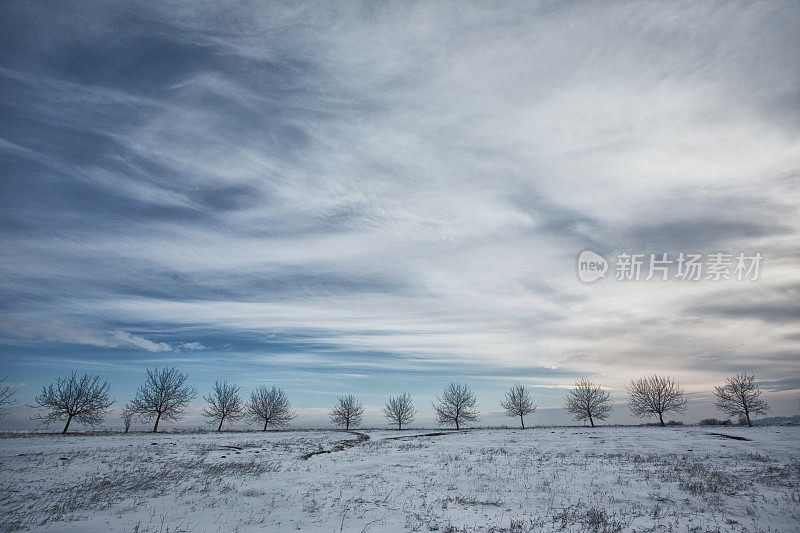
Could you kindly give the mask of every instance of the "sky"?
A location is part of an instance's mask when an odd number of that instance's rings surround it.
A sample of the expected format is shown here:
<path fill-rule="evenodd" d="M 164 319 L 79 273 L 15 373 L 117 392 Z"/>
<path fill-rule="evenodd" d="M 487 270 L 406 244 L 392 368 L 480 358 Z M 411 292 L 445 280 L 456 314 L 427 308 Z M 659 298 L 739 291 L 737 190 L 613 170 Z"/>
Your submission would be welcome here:
<path fill-rule="evenodd" d="M 285 387 L 303 426 L 327 425 L 327 412 L 339 394 L 356 394 L 367 407 L 366 424 L 382 425 L 381 408 L 388 395 L 408 391 L 415 397 L 420 425 L 433 424 L 431 401 L 449 380 L 465 381 L 476 390 L 483 424 L 515 423 L 499 411 L 504 390 L 515 381 L 530 387 L 539 409 L 527 423 L 569 424 L 561 399 L 574 380 L 587 376 L 610 391 L 617 407 L 608 422 L 628 423 L 624 384 L 651 371 L 672 375 L 693 399 L 684 421 L 715 415 L 711 391 L 735 372 L 754 372 L 776 416 L 797 415 L 800 405 L 800 5 L 796 2 L 513 2 L 327 3 L 233 2 L 9 2 L 0 3 L 0 372 L 17 392 L 18 404 L 0 428 L 27 427 L 32 400 L 45 384 L 73 371 L 97 373 L 109 381 L 117 409 L 132 397 L 150 367 L 177 366 L 200 393 L 184 424 L 200 424 L 201 397 L 216 379 L 238 383 L 245 394 L 260 384 Z M 700 254 L 707 270 L 712 254 L 761 256 L 757 279 L 680 279 L 672 263 L 666 279 L 616 279 L 620 254 L 641 254 L 647 274 L 651 253 L 674 261 L 681 254 Z M 606 276 L 588 283 L 579 279 L 578 256 L 588 249 L 608 261 Z"/>

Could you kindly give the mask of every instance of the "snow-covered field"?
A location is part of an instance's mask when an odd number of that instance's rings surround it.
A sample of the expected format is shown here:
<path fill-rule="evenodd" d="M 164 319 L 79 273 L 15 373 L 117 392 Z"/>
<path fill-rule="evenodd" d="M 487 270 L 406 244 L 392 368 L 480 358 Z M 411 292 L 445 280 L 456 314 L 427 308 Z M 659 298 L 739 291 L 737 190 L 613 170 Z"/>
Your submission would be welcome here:
<path fill-rule="evenodd" d="M 433 430 L 405 431 L 362 431 L 369 439 L 354 433 L 330 431 L 100 435 L 61 435 L 9 436 L 0 440 L 0 526 L 3 530 L 176 532 L 183 531 L 796 531 L 800 530 L 800 427 L 719 428 L 695 427 L 586 428 L 488 429 L 428 436 Z M 746 441 L 714 436 L 712 432 L 747 437 Z M 313 451 L 335 451 L 302 458 Z M 355 441 L 352 446 L 336 445 L 345 440 Z"/>

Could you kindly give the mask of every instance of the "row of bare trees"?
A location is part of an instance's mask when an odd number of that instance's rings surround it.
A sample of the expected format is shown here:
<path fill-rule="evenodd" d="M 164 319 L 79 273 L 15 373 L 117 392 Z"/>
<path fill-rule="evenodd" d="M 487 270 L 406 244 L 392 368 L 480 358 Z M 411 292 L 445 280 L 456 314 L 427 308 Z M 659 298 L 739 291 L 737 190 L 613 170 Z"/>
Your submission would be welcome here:
<path fill-rule="evenodd" d="M 67 432 L 72 421 L 76 420 L 88 426 L 95 426 L 102 422 L 107 410 L 114 402 L 109 397 L 109 384 L 98 376 L 86 374 L 81 376 L 74 372 L 70 376 L 58 379 L 43 389 L 41 394 L 36 396 L 34 407 L 41 409 L 35 418 L 49 423 L 58 420 L 66 421 L 63 433 Z M 287 424 L 296 416 L 284 391 L 280 388 L 261 386 L 252 391 L 249 401 L 242 401 L 239 386 L 217 381 L 209 394 L 203 397 L 207 403 L 202 415 L 215 423 L 219 432 L 225 420 L 234 421 L 246 417 L 262 425 L 265 431 L 269 426 L 282 426 Z M 198 392 L 186 384 L 188 376 L 173 367 L 148 370 L 145 383 L 138 388 L 135 397 L 123 408 L 122 419 L 126 433 L 130 428 L 133 420 L 154 421 L 153 432 L 157 432 L 161 420 L 175 420 L 181 418 Z"/>
<path fill-rule="evenodd" d="M 653 374 L 631 381 L 627 387 L 629 411 L 635 416 L 642 418 L 657 416 L 661 426 L 665 426 L 664 415 L 671 412 L 680 413 L 684 412 L 689 402 L 683 388 L 669 376 Z M 715 387 L 716 407 L 722 412 L 731 416 L 740 416 L 752 427 L 751 415 L 767 413 L 771 408 L 761 397 L 762 392 L 756 383 L 754 374 L 739 373 L 727 379 L 725 385 Z M 594 428 L 594 420 L 605 420 L 612 410 L 610 393 L 586 379 L 582 379 L 569 391 L 565 399 L 565 408 L 578 420 L 588 420 Z"/>
<path fill-rule="evenodd" d="M 630 414 L 640 418 L 657 416 L 661 426 L 665 426 L 664 415 L 671 412 L 683 413 L 690 402 L 683 388 L 672 377 L 656 374 L 632 380 L 626 388 L 628 396 L 627 401 Z M 716 407 L 721 411 L 731 416 L 739 416 L 752 427 L 751 415 L 767 413 L 771 408 L 761 397 L 761 391 L 755 382 L 754 374 L 740 373 L 727 379 L 725 385 L 715 387 Z M 564 407 L 577 421 L 588 421 L 593 428 L 596 422 L 607 419 L 613 409 L 610 393 L 588 379 L 579 379 L 567 393 L 564 400 Z M 474 393 L 466 384 L 450 383 L 434 405 L 439 423 L 453 425 L 458 429 L 462 423 L 477 420 L 477 401 Z M 521 426 L 524 430 L 524 417 L 537 409 L 529 390 L 521 384 L 513 384 L 506 393 L 505 399 L 500 403 L 507 416 L 519 418 Z"/>
<path fill-rule="evenodd" d="M 109 384 L 98 376 L 73 372 L 70 376 L 59 378 L 35 397 L 35 407 L 41 409 L 35 418 L 46 422 L 65 421 L 63 433 L 67 432 L 73 419 L 87 426 L 95 426 L 103 421 L 106 410 L 114 403 L 109 397 Z M 260 386 L 251 392 L 249 399 L 242 399 L 238 385 L 217 381 L 208 394 L 203 396 L 206 404 L 202 414 L 221 431 L 224 423 L 245 418 L 267 429 L 286 425 L 297 416 L 282 388 Z M 160 421 L 180 418 L 197 394 L 195 389 L 186 384 L 187 375 L 171 367 L 147 371 L 145 383 L 139 387 L 133 400 L 123 408 L 122 417 L 126 433 L 135 418 L 145 421 L 154 421 L 153 432 L 157 432 Z M 683 412 L 689 402 L 683 388 L 669 376 L 652 375 L 632 380 L 626 388 L 630 413 L 641 418 L 656 416 L 663 427 L 665 414 Z M 768 412 L 770 408 L 763 399 L 753 374 L 741 373 L 727 379 L 724 385 L 715 388 L 716 408 L 731 416 L 739 416 L 752 426 L 751 416 Z M 581 379 L 566 393 L 563 406 L 577 421 L 588 421 L 593 428 L 596 422 L 607 419 L 613 409 L 610 393 L 588 379 Z M 457 429 L 478 419 L 477 396 L 466 383 L 450 382 L 432 404 L 439 424 L 453 426 Z M 508 416 L 519 418 L 521 427 L 525 428 L 525 417 L 536 410 L 530 390 L 521 384 L 515 384 L 508 389 L 501 405 Z M 348 430 L 361 424 L 365 408 L 353 394 L 339 397 L 330 414 L 332 422 Z M 391 396 L 382 410 L 388 421 L 401 429 L 415 419 L 416 412 L 410 394 L 404 392 L 398 396 Z M 15 402 L 14 392 L 2 378 L 0 382 L 0 419 L 5 414 L 3 407 Z"/>
<path fill-rule="evenodd" d="M 261 385 L 251 392 L 249 400 L 245 401 L 240 394 L 240 387 L 225 381 L 216 381 L 209 393 L 203 396 L 206 403 L 202 415 L 217 426 L 217 431 L 221 431 L 225 421 L 235 421 L 247 418 L 252 422 L 263 426 L 264 432 L 271 426 L 285 426 L 296 417 L 286 394 L 283 389 Z M 123 411 L 126 428 L 130 426 L 129 420 L 135 416 L 148 420 L 155 418 L 153 433 L 157 431 L 159 419 L 179 419 L 188 403 L 196 396 L 196 391 L 184 384 L 187 376 L 179 372 L 173 367 L 160 370 L 148 371 L 148 378 L 144 386 L 140 387 L 135 398 Z"/>
<path fill-rule="evenodd" d="M 35 405 L 31 406 L 39 409 L 38 414 L 32 418 L 48 423 L 55 421 L 66 421 L 62 433 L 67 433 L 73 420 L 89 426 L 96 426 L 102 422 L 108 409 L 114 402 L 109 396 L 110 387 L 107 381 L 101 381 L 100 376 L 85 374 L 80 376 L 74 371 L 70 376 L 57 378 L 55 382 L 43 388 L 41 393 L 35 397 Z M 162 419 L 175 419 L 179 418 L 196 394 L 194 389 L 184 384 L 188 376 L 179 372 L 174 368 L 156 369 L 152 371 L 148 369 L 145 384 L 139 387 L 135 397 L 123 410 L 123 421 L 127 432 L 134 417 L 150 420 L 155 419 L 154 432 Z"/>
<path fill-rule="evenodd" d="M 665 426 L 664 415 L 671 412 L 682 413 L 690 402 L 683 389 L 672 377 L 655 374 L 648 376 L 632 380 L 627 387 L 629 411 L 635 416 L 642 418 L 657 416 L 661 425 Z M 755 383 L 753 374 L 739 374 L 726 380 L 725 385 L 715 388 L 716 406 L 725 414 L 742 416 L 752 426 L 750 415 L 766 413 L 770 408 L 760 397 L 762 393 Z M 564 400 L 564 407 L 577 421 L 588 421 L 593 428 L 596 422 L 607 419 L 613 409 L 610 393 L 588 379 L 579 379 L 568 392 Z M 453 425 L 458 430 L 462 424 L 476 420 L 478 415 L 476 394 L 467 384 L 450 382 L 433 405 L 439 424 Z M 525 427 L 525 416 L 537 410 L 529 391 L 523 384 L 514 384 L 509 388 L 501 405 L 507 416 L 519 418 L 521 427 Z M 391 398 L 384 409 L 384 414 L 401 429 L 403 424 L 413 419 L 413 409 L 410 398 L 405 392 L 401 397 Z M 409 414 L 407 419 L 403 417 L 404 412 Z"/>
<path fill-rule="evenodd" d="M 446 387 L 433 405 L 439 424 L 454 425 L 458 430 L 463 423 L 476 420 L 478 413 L 476 408 L 477 400 L 473 390 L 465 384 L 452 382 Z M 348 430 L 361 424 L 365 408 L 353 394 L 339 397 L 330 414 L 331 421 L 335 424 L 343 427 Z M 393 396 L 389 398 L 383 410 L 384 415 L 389 422 L 401 429 L 415 419 L 416 412 L 410 393 L 404 392 L 398 396 Z"/>
<path fill-rule="evenodd" d="M 203 396 L 207 403 L 202 415 L 213 422 L 218 422 L 217 431 L 221 431 L 223 422 L 227 419 L 233 421 L 246 418 L 262 427 L 264 432 L 270 427 L 281 427 L 286 425 L 297 416 L 291 409 L 291 405 L 283 389 L 261 385 L 251 392 L 249 401 L 243 401 L 239 395 L 239 386 L 216 381 L 210 394 Z"/>
<path fill-rule="evenodd" d="M 224 381 L 216 381 L 210 392 L 202 397 L 207 402 L 202 415 L 217 426 L 217 431 L 221 431 L 224 421 L 236 421 L 246 418 L 254 423 L 263 424 L 264 432 L 271 426 L 279 427 L 287 425 L 297 415 L 292 410 L 287 396 L 283 390 L 274 386 L 270 388 L 263 385 L 252 391 L 249 400 L 245 401 L 240 395 L 240 387 Z M 153 401 L 141 402 L 135 399 L 123 411 L 122 415 L 126 433 L 129 430 L 134 417 L 143 414 L 145 419 L 157 418 L 153 431 L 157 432 L 159 412 L 155 407 L 157 402 Z M 161 411 L 161 417 L 173 419 L 182 415 L 182 410 L 169 409 Z M 191 392 L 185 389 L 181 395 L 187 396 Z"/>
<path fill-rule="evenodd" d="M 632 381 L 627 388 L 629 396 L 628 401 L 631 413 L 641 418 L 657 414 L 663 426 L 663 414 L 672 411 L 682 411 L 689 402 L 682 388 L 669 377 L 654 375 Z M 568 392 L 564 400 L 564 407 L 577 421 L 588 421 L 593 428 L 596 421 L 605 420 L 612 412 L 611 394 L 587 379 L 580 379 Z M 458 429 L 462 423 L 477 420 L 477 401 L 474 392 L 464 383 L 450 383 L 434 405 L 439 423 L 453 425 Z M 530 390 L 518 382 L 509 388 L 501 405 L 507 416 L 519 418 L 521 427 L 525 429 L 524 417 L 536 410 Z"/>

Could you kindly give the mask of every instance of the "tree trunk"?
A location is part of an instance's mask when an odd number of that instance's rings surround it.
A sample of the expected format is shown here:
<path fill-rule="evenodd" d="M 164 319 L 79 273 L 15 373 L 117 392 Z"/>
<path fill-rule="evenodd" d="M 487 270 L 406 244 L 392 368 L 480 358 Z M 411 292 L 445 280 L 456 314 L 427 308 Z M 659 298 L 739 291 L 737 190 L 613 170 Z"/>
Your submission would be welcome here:
<path fill-rule="evenodd" d="M 69 415 L 67 419 L 66 424 L 62 432 L 62 434 L 66 434 L 68 430 L 70 423 L 73 417 L 73 415 Z"/>
<path fill-rule="evenodd" d="M 746 409 L 745 408 L 745 412 L 746 420 L 747 418 L 748 427 L 752 427 L 752 425 L 748 410 Z"/>
<path fill-rule="evenodd" d="M 224 420 L 224 418 L 223 416 L 220 420 L 219 426 L 218 427 L 217 432 L 220 432 L 221 430 L 222 425 Z"/>
<path fill-rule="evenodd" d="M 659 414 L 660 424 L 663 427 L 665 427 L 665 422 L 664 424 L 662 413 L 657 413 Z"/>
<path fill-rule="evenodd" d="M 268 419 L 265 419 L 265 423 L 264 426 L 263 431 L 267 431 L 268 421 Z"/>
<path fill-rule="evenodd" d="M 524 423 L 524 419 L 523 415 L 520 415 L 521 425 L 522 429 L 525 429 Z"/>
<path fill-rule="evenodd" d="M 455 420 L 456 430 L 459 430 L 459 422 L 457 417 Z"/>
<path fill-rule="evenodd" d="M 402 430 L 402 422 L 398 422 L 398 430 Z"/>
<path fill-rule="evenodd" d="M 160 419 L 162 413 L 158 412 L 153 431 L 153 433 L 156 433 Z"/>
<path fill-rule="evenodd" d="M 591 414 L 588 415 L 590 421 L 591 427 L 594 428 L 595 426 Z"/>
<path fill-rule="evenodd" d="M 350 422 L 348 418 L 346 421 L 346 431 L 350 430 L 349 429 L 349 426 Z"/>

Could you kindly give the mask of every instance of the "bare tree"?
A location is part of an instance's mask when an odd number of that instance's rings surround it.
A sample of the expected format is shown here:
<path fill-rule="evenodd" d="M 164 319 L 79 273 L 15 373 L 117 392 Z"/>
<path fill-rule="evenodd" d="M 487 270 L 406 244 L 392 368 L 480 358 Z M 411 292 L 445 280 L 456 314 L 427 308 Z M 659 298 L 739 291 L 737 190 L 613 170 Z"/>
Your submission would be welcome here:
<path fill-rule="evenodd" d="M 663 418 L 664 413 L 671 412 L 683 413 L 689 401 L 682 387 L 669 376 L 653 374 L 649 376 L 632 381 L 627 388 L 629 397 L 628 403 L 630 411 L 634 416 L 643 417 L 658 415 L 661 426 L 665 426 Z"/>
<path fill-rule="evenodd" d="M 448 424 L 455 425 L 456 429 L 460 429 L 460 425 L 464 422 L 473 421 L 477 420 L 478 414 L 476 407 L 477 401 L 475 394 L 469 386 L 463 383 L 450 382 L 443 390 L 442 396 L 436 398 L 438 403 L 433 404 L 437 417 L 437 421 L 441 424 Z"/>
<path fill-rule="evenodd" d="M 57 378 L 56 382 L 42 388 L 42 393 L 35 397 L 35 406 L 41 410 L 40 414 L 34 418 L 42 420 L 47 423 L 57 420 L 67 420 L 62 433 L 66 434 L 73 419 L 89 426 L 96 426 L 102 422 L 106 411 L 114 402 L 108 398 L 109 384 L 105 381 L 101 382 L 99 376 L 85 374 L 79 377 L 75 371 L 70 376 L 63 378 Z"/>
<path fill-rule="evenodd" d="M 15 391 L 5 384 L 7 377 L 3 377 L 5 378 L 0 379 L 0 420 L 8 413 L 2 407 L 10 405 L 16 403 L 15 397 Z"/>
<path fill-rule="evenodd" d="M 235 385 L 229 385 L 226 381 L 220 382 L 216 380 L 211 392 L 203 397 L 208 404 L 203 412 L 203 416 L 213 421 L 219 420 L 217 431 L 221 431 L 223 423 L 226 419 L 235 420 L 241 419 L 244 415 L 245 406 L 239 395 L 240 388 Z"/>
<path fill-rule="evenodd" d="M 283 389 L 274 386 L 269 388 L 261 384 L 256 390 L 252 391 L 250 400 L 247 406 L 247 412 L 252 420 L 259 423 L 263 422 L 263 430 L 267 431 L 269 424 L 280 427 L 288 425 L 297 415 L 291 409 L 291 405 Z"/>
<path fill-rule="evenodd" d="M 610 403 L 610 394 L 602 389 L 587 379 L 579 379 L 575 384 L 573 388 L 567 392 L 565 399 L 565 407 L 568 412 L 572 414 L 575 420 L 588 420 L 593 428 L 595 427 L 594 420 L 605 420 L 611 412 L 613 407 Z"/>
<path fill-rule="evenodd" d="M 414 420 L 416 412 L 414 408 L 411 396 L 404 391 L 399 397 L 390 397 L 384 409 L 384 414 L 387 419 L 398 426 L 398 430 L 402 429 L 403 424 L 407 424 Z"/>
<path fill-rule="evenodd" d="M 363 414 L 365 410 L 363 406 L 355 396 L 351 395 L 338 397 L 337 403 L 330 412 L 330 416 L 333 423 L 345 426 L 345 430 L 349 430 L 351 426 L 357 426 L 361 423 Z"/>
<path fill-rule="evenodd" d="M 529 392 L 522 384 L 516 383 L 507 390 L 505 399 L 501 402 L 501 406 L 505 411 L 507 416 L 520 418 L 521 426 L 524 430 L 524 416 L 536 410 L 536 405 L 534 404 Z"/>
<path fill-rule="evenodd" d="M 726 415 L 745 417 L 748 426 L 752 426 L 750 414 L 766 414 L 770 409 L 769 405 L 760 398 L 762 392 L 754 382 L 754 374 L 741 373 L 727 379 L 725 384 L 721 387 L 715 387 L 716 407 Z"/>
<path fill-rule="evenodd" d="M 151 370 L 147 368 L 147 376 L 145 384 L 139 387 L 135 397 L 130 405 L 134 413 L 139 417 L 145 420 L 155 419 L 153 433 L 157 432 L 158 426 L 161 419 L 171 420 L 180 419 L 189 403 L 196 397 L 196 390 L 184 384 L 188 376 L 180 372 L 174 367 Z"/>
<path fill-rule="evenodd" d="M 128 433 L 132 424 L 133 419 L 135 415 L 130 405 L 126 405 L 121 413 L 121 417 L 123 421 L 124 428 L 124 432 Z"/>

